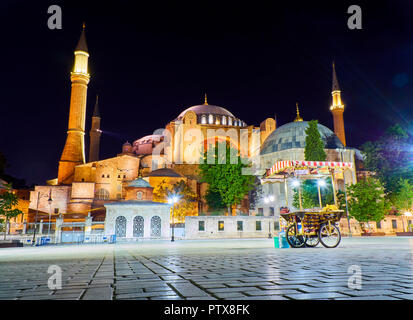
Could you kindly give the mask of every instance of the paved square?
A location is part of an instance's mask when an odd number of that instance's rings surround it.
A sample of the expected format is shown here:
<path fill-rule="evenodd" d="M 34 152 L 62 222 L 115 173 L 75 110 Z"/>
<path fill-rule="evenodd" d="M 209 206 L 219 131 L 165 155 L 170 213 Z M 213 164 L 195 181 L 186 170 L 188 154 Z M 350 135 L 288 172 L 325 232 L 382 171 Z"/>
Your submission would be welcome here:
<path fill-rule="evenodd" d="M 164 299 L 179 300 L 206 299 L 245 300 L 331 299 L 344 300 L 386 300 L 413 299 L 413 238 L 380 237 L 376 238 L 344 238 L 338 248 L 328 249 L 323 247 L 294 249 L 275 249 L 271 239 L 204 240 L 200 241 L 143 241 L 132 244 L 98 245 L 68 245 L 32 248 L 28 247 L 0 249 L 0 299 L 23 300 L 32 299 L 107 300 L 111 299 L 156 300 Z M 54 273 L 47 273 L 50 265 L 58 265 L 62 271 L 62 289 L 49 290 L 48 280 Z M 357 290 L 348 287 L 349 278 L 354 275 L 348 268 L 355 265 L 361 268 L 361 288 Z"/>

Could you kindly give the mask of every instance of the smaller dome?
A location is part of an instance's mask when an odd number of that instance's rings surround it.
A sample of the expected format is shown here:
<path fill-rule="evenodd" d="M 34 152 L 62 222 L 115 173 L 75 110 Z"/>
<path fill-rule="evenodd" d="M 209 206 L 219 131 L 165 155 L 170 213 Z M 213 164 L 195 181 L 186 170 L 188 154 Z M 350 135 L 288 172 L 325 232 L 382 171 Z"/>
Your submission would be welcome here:
<path fill-rule="evenodd" d="M 150 184 L 145 180 L 141 178 L 139 178 L 134 180 L 127 185 L 129 187 L 133 187 L 148 188 L 152 188 Z"/>
<path fill-rule="evenodd" d="M 183 177 L 183 176 L 171 169 L 167 168 L 162 168 L 153 171 L 148 174 L 149 177 Z"/>
<path fill-rule="evenodd" d="M 260 154 L 262 155 L 284 150 L 296 148 L 305 148 L 306 130 L 308 126 L 308 121 L 297 121 L 284 124 L 271 133 L 262 144 Z M 320 133 L 321 137 L 325 144 L 325 149 L 330 149 L 343 148 L 343 145 L 337 136 L 328 128 L 318 123 L 318 129 Z"/>

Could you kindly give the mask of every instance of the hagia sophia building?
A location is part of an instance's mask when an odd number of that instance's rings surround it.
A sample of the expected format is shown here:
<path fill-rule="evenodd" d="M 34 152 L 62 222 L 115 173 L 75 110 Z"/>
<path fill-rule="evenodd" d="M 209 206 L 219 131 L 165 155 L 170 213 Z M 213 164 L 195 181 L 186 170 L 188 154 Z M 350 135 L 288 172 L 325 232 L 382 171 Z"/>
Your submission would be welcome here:
<path fill-rule="evenodd" d="M 248 157 L 258 157 L 264 171 L 280 160 L 304 160 L 305 129 L 309 124 L 301 118 L 297 105 L 297 115 L 293 122 L 278 126 L 275 118 L 264 119 L 258 126 L 248 124 L 225 108 L 209 104 L 206 95 L 203 104 L 188 107 L 167 124 L 163 132 L 156 132 L 133 141 L 124 143 L 119 149 L 120 153 L 108 159 L 99 159 L 99 149 L 101 133 L 100 123 L 101 117 L 98 98 L 96 98 L 89 136 L 90 146 L 87 160 L 85 149 L 86 104 L 88 84 L 91 79 L 88 69 L 88 53 L 84 27 L 74 53 L 74 66 L 70 76 L 72 82 L 67 137 L 59 163 L 56 179 L 49 180 L 46 185 L 36 186 L 30 195 L 30 207 L 32 211 L 38 209 L 40 219 L 47 222 L 50 212 L 53 221 L 58 217 L 63 217 L 65 221 L 83 221 L 87 217 L 97 221 L 105 221 L 108 205 L 127 203 L 131 205 L 139 205 L 139 200 L 149 204 L 153 202 L 153 190 L 161 183 L 172 185 L 177 182 L 184 181 L 196 195 L 198 204 L 191 215 L 208 212 L 208 207 L 204 197 L 208 188 L 206 183 L 201 182 L 196 161 L 199 157 L 200 146 L 206 147 L 212 141 L 221 140 L 228 141 L 228 132 L 232 132 L 238 137 L 244 137 L 248 147 L 243 154 Z M 333 64 L 333 73 L 332 104 L 330 108 L 334 121 L 334 131 L 319 123 L 319 131 L 324 142 L 328 161 L 341 161 L 352 162 L 356 168 L 360 167 L 361 154 L 357 149 L 346 147 L 346 142 L 343 116 L 344 108 L 335 69 Z M 284 190 L 275 190 L 276 186 L 264 186 L 264 193 L 276 195 L 276 200 L 273 204 L 258 203 L 257 207 L 251 210 L 248 196 L 232 211 L 268 216 L 276 214 L 284 203 L 281 196 Z M 346 182 L 356 182 L 357 175 L 349 173 Z M 39 194 L 52 194 L 53 202 L 48 202 L 48 196 L 39 197 Z M 208 136 L 207 130 L 215 129 L 216 135 Z M 201 133 L 201 138 L 197 137 Z"/>

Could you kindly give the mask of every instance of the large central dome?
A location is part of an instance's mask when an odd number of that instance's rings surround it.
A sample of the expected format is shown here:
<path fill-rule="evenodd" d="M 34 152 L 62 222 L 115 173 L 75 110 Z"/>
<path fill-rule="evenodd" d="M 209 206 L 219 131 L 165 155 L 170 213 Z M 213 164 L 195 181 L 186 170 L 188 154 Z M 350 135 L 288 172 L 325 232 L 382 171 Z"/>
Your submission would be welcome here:
<path fill-rule="evenodd" d="M 191 111 L 195 112 L 198 116 L 205 114 L 211 114 L 216 115 L 227 116 L 235 118 L 235 116 L 230 112 L 224 108 L 222 107 L 206 104 L 202 104 L 204 105 L 196 105 L 188 108 L 182 112 L 180 114 L 177 119 L 182 119 L 187 112 Z"/>
<path fill-rule="evenodd" d="M 208 104 L 205 96 L 205 100 L 204 104 L 192 106 L 182 111 L 179 115 L 175 120 L 183 120 L 188 112 L 193 112 L 196 116 L 196 123 L 204 125 L 213 125 L 236 126 L 244 127 L 248 125 L 243 121 L 236 117 L 230 112 L 226 109 L 222 107 Z"/>
<path fill-rule="evenodd" d="M 305 143 L 306 135 L 305 131 L 308 126 L 308 121 L 298 121 L 285 124 L 281 126 L 270 134 L 264 142 L 261 148 L 260 154 L 262 155 L 284 150 L 296 148 L 305 148 Z M 343 148 L 344 146 L 336 135 L 328 128 L 318 123 L 318 129 L 320 133 L 321 137 L 325 144 L 325 149 L 330 149 Z"/>

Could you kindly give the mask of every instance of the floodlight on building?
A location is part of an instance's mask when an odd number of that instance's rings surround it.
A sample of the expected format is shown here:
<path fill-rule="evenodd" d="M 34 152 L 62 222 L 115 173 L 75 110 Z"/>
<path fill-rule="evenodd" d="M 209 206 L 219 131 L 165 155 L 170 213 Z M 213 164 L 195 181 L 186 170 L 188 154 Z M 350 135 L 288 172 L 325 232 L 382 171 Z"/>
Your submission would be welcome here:
<path fill-rule="evenodd" d="M 322 187 L 326 186 L 326 184 L 324 180 L 318 180 L 318 184 L 321 188 Z"/>

